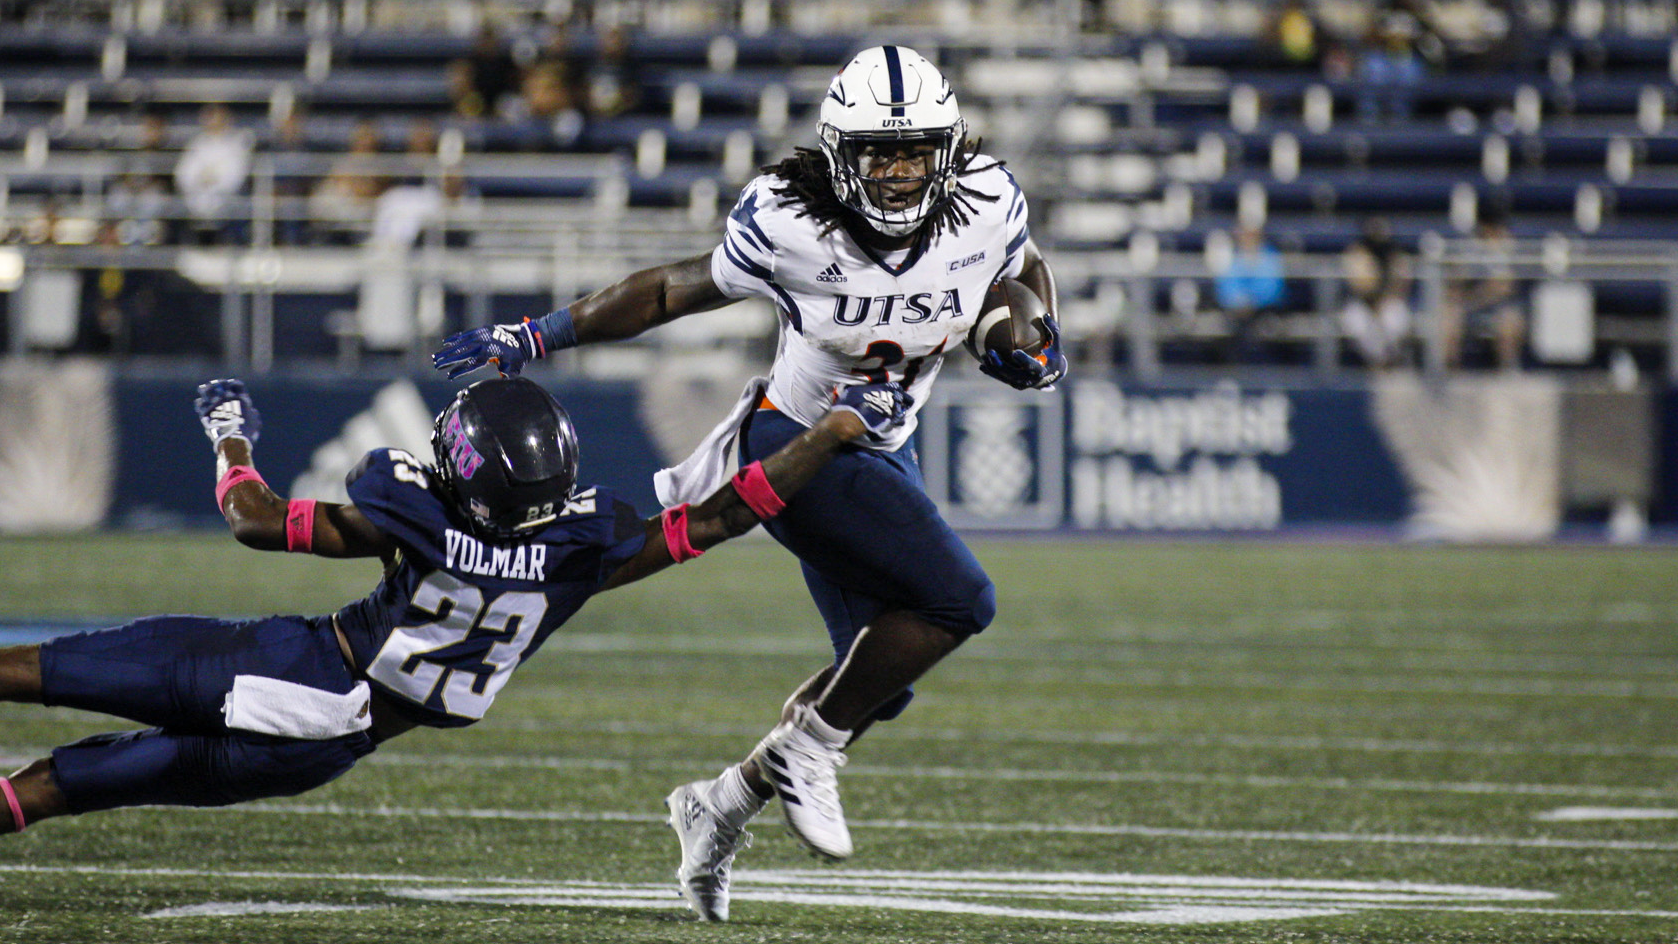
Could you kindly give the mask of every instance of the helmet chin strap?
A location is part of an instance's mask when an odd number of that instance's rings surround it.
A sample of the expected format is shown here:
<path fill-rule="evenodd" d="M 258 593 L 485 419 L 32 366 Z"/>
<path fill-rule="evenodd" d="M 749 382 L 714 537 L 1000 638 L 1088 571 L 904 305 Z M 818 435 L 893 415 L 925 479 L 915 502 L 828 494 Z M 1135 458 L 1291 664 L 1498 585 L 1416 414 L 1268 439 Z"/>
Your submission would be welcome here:
<path fill-rule="evenodd" d="M 913 221 L 891 222 L 881 220 L 865 215 L 865 220 L 871 228 L 883 235 L 894 237 L 901 237 L 910 235 L 917 231 L 925 222 L 924 215 L 920 218 Z"/>
<path fill-rule="evenodd" d="M 897 211 L 887 210 L 874 201 L 863 189 L 863 183 L 852 183 L 855 188 L 854 201 L 845 201 L 854 213 L 863 219 L 869 228 L 885 236 L 900 237 L 912 235 L 929 219 L 928 204 L 931 196 L 930 188 L 923 189 L 920 201 L 912 207 Z M 918 211 L 912 219 L 907 216 L 910 209 Z"/>
<path fill-rule="evenodd" d="M 919 212 L 912 218 L 908 217 L 908 210 L 898 211 L 889 211 L 872 202 L 865 194 L 859 196 L 859 202 L 867 203 L 871 211 L 857 211 L 871 228 L 885 236 L 900 237 L 911 235 L 923 226 L 929 218 L 928 203 L 932 194 L 923 192 L 921 200 L 913 209 Z M 897 219 L 889 218 L 893 215 L 901 217 Z"/>

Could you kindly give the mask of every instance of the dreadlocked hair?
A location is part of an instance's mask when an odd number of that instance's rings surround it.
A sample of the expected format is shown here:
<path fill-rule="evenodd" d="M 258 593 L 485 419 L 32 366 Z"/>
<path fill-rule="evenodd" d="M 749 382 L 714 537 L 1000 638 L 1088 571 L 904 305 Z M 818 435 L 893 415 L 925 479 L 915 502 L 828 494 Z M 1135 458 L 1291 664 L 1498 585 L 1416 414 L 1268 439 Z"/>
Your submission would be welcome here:
<path fill-rule="evenodd" d="M 801 206 L 796 217 L 811 217 L 822 225 L 821 235 L 825 236 L 841 226 L 853 211 L 837 197 L 832 186 L 828 160 L 820 150 L 797 146 L 792 156 L 761 168 L 762 173 L 780 177 L 786 183 L 772 188 L 772 193 L 793 199 Z M 999 195 L 985 194 L 960 182 L 960 178 L 1003 166 L 1003 161 L 992 158 L 990 163 L 977 167 L 972 166 L 980 148 L 980 141 L 966 138 L 957 152 L 952 183 L 943 205 L 923 224 L 928 236 L 935 236 L 942 230 L 967 225 L 976 209 L 973 200 L 995 203 Z"/>

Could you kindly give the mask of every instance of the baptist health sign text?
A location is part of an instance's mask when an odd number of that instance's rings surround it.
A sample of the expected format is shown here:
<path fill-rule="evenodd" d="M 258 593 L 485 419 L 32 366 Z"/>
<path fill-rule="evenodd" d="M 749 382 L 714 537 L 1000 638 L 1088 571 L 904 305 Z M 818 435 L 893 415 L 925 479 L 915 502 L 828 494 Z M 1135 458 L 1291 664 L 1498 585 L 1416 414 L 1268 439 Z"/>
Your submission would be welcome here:
<path fill-rule="evenodd" d="M 1246 396 L 1232 382 L 1195 391 L 1127 393 L 1112 383 L 1084 382 L 1071 387 L 1070 511 L 1076 527 L 1152 530 L 1265 530 L 1277 528 L 1282 521 L 1282 496 L 1279 481 L 1262 466 L 1259 457 L 1287 455 L 1294 443 L 1289 428 L 1293 409 L 1287 394 L 1273 390 Z"/>

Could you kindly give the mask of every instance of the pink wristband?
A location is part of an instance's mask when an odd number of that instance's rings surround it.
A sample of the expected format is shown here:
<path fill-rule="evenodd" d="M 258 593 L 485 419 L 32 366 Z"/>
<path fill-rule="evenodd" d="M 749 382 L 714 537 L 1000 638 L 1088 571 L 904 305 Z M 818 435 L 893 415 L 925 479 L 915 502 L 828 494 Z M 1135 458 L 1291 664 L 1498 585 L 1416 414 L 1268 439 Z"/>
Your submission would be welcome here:
<path fill-rule="evenodd" d="M 754 462 L 739 471 L 730 482 L 739 496 L 760 520 L 767 520 L 776 516 L 786 507 L 785 502 L 776 494 L 765 473 L 760 462 Z"/>
<path fill-rule="evenodd" d="M 265 485 L 266 483 L 253 467 L 240 465 L 229 467 L 218 483 L 215 490 L 215 498 L 218 510 L 221 510 L 227 492 L 240 483 L 253 480 Z"/>
<path fill-rule="evenodd" d="M 306 553 L 311 551 L 317 501 L 310 499 L 292 499 L 288 504 L 286 519 L 286 529 L 287 551 Z"/>
<path fill-rule="evenodd" d="M 12 817 L 15 831 L 21 832 L 26 827 L 26 820 L 16 793 L 9 779 L 0 778 L 0 794 L 4 795 Z"/>
<path fill-rule="evenodd" d="M 700 556 L 705 552 L 692 546 L 688 529 L 688 517 L 689 505 L 685 503 L 665 510 L 661 516 L 663 530 L 668 550 L 673 560 L 678 564 Z"/>

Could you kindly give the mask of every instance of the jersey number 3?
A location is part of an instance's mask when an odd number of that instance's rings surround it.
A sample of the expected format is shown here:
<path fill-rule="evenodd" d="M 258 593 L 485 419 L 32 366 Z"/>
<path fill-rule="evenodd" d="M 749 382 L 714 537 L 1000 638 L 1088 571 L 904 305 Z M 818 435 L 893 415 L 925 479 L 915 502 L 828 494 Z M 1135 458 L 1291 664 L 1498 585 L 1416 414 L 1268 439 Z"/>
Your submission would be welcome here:
<path fill-rule="evenodd" d="M 884 383 L 892 379 L 893 373 L 899 373 L 898 379 L 905 389 L 912 385 L 918 377 L 925 363 L 929 358 L 942 352 L 943 344 L 928 355 L 905 360 L 905 353 L 900 345 L 890 340 L 877 340 L 870 343 L 858 365 L 851 370 L 866 377 L 868 383 Z M 877 367 L 866 366 L 871 361 L 877 361 Z"/>
<path fill-rule="evenodd" d="M 508 680 L 539 625 L 547 605 L 544 594 L 531 592 L 504 592 L 485 605 L 481 589 L 440 571 L 426 578 L 415 591 L 410 606 L 434 617 L 433 622 L 394 628 L 368 669 L 369 677 L 417 703 L 425 704 L 441 685 L 442 708 L 451 715 L 480 719 Z"/>

